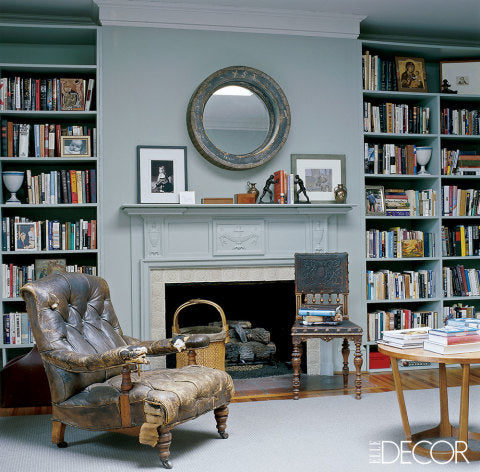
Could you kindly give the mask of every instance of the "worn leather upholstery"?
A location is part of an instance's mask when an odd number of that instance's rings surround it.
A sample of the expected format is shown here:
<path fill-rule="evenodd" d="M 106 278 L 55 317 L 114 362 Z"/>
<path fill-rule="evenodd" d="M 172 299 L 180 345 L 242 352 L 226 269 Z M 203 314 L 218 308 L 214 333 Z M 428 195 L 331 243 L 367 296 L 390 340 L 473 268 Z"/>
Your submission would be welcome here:
<path fill-rule="evenodd" d="M 134 338 L 124 336 L 113 308 L 107 283 L 102 278 L 74 273 L 64 273 L 49 276 L 24 286 L 22 290 L 36 343 L 43 360 L 49 381 L 52 399 L 52 415 L 54 420 L 85 429 L 101 430 L 121 428 L 120 401 L 122 376 L 120 367 L 139 354 L 156 355 L 177 352 L 170 340 L 152 341 L 140 341 Z M 161 369 L 132 374 L 133 387 L 128 393 L 130 405 L 131 426 L 141 426 L 145 423 L 160 426 L 175 424 L 194 418 L 206 412 L 228 404 L 233 393 L 233 381 L 226 372 L 199 366 L 189 366 L 179 369 Z M 209 342 L 203 335 L 186 342 L 188 348 L 205 346 Z"/>

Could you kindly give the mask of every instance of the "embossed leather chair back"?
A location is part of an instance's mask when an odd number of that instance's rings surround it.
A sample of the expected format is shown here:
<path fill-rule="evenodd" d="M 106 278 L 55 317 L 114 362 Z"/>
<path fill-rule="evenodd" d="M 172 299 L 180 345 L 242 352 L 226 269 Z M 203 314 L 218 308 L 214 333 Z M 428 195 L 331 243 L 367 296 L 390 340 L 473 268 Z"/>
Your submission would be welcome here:
<path fill-rule="evenodd" d="M 111 302 L 108 285 L 102 278 L 68 273 L 43 278 L 35 282 L 35 290 L 26 290 L 24 294 L 33 334 L 40 353 L 55 350 L 70 351 L 86 355 L 101 353 L 113 348 L 127 345 Z M 101 382 L 121 372 L 120 367 L 97 372 L 79 373 L 67 371 L 45 362 L 53 402 L 60 402 L 81 391 L 90 384 Z"/>
<path fill-rule="evenodd" d="M 337 306 L 342 304 L 343 308 L 343 319 L 348 319 L 348 295 L 349 291 L 348 278 L 348 253 L 297 253 L 295 256 L 295 289 L 297 301 L 297 319 L 301 319 L 298 315 L 298 308 L 301 304 L 305 303 L 308 296 L 314 296 L 317 303 Z"/>

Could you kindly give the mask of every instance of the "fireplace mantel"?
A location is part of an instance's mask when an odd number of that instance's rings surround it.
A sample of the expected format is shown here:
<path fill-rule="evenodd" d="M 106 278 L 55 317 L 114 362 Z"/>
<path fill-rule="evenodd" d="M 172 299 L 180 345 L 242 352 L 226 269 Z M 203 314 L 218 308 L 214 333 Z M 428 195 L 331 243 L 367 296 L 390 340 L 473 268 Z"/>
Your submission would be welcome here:
<path fill-rule="evenodd" d="M 230 281 L 243 279 L 245 272 L 255 279 L 259 267 L 264 269 L 268 277 L 293 278 L 294 253 L 299 252 L 334 252 L 340 249 L 337 245 L 337 219 L 342 217 L 358 205 L 348 204 L 309 204 L 287 205 L 260 204 L 252 205 L 170 205 L 134 204 L 121 206 L 121 211 L 130 217 L 131 245 L 130 249 L 132 284 L 132 335 L 144 339 L 150 339 L 152 334 L 163 337 L 165 330 L 164 324 L 160 329 L 157 317 L 166 315 L 162 312 L 165 302 L 155 298 L 164 297 L 163 290 L 158 288 L 158 277 L 154 276 L 157 283 L 152 293 L 152 276 L 159 270 L 169 274 L 166 278 L 177 278 L 207 281 L 202 274 L 210 274 L 209 269 L 223 270 Z"/>

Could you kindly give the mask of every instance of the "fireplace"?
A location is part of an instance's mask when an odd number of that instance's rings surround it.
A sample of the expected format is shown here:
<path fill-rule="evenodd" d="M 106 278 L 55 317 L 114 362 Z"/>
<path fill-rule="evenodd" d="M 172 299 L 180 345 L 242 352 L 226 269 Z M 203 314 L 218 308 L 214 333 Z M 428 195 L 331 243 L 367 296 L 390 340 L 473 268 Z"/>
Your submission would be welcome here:
<path fill-rule="evenodd" d="M 142 339 L 165 338 L 172 322 L 168 318 L 171 307 L 167 309 L 166 295 L 169 285 L 186 284 L 215 284 L 224 283 L 242 286 L 260 285 L 273 282 L 290 283 L 294 280 L 293 258 L 295 253 L 337 251 L 337 219 L 352 209 L 353 205 L 339 204 L 307 205 L 126 205 L 121 208 L 130 217 L 131 235 L 130 257 L 132 274 L 132 319 L 131 334 Z M 333 374 L 332 353 L 332 343 L 320 346 L 320 340 L 308 341 L 306 350 L 307 370 L 308 374 L 320 374 L 320 359 L 322 359 L 322 374 Z M 283 358 L 288 357 L 289 343 L 282 332 L 282 339 L 278 344 Z M 285 309 L 286 320 L 279 323 L 288 331 L 294 319 L 294 307 L 289 315 Z M 266 298 L 248 304 L 247 310 L 259 306 L 267 307 L 270 301 Z M 152 359 L 155 366 L 164 364 L 164 358 Z M 195 298 L 189 288 L 186 292 L 188 299 Z M 199 296 L 204 299 L 209 297 L 202 292 Z"/>
<path fill-rule="evenodd" d="M 239 320 L 250 322 L 253 328 L 263 328 L 270 333 L 270 340 L 275 346 L 275 353 L 272 360 L 283 363 L 290 362 L 292 349 L 291 342 L 291 329 L 295 316 L 295 307 L 294 284 L 293 280 L 279 280 L 275 281 L 237 282 L 178 283 L 166 284 L 165 293 L 165 309 L 166 331 L 167 338 L 171 336 L 174 312 L 183 303 L 193 298 L 203 298 L 217 303 L 223 310 L 228 321 Z M 180 327 L 185 327 L 199 325 L 203 326 L 220 319 L 215 308 L 207 305 L 196 305 L 181 311 L 178 319 Z"/>

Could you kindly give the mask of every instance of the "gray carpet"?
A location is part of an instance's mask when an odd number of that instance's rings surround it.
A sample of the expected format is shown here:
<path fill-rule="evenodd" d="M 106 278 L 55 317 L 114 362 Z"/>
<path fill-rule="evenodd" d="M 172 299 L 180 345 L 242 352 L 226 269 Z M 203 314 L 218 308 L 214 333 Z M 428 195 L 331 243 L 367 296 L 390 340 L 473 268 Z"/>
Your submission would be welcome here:
<path fill-rule="evenodd" d="M 309 472 L 360 471 L 423 471 L 428 470 L 455 471 L 478 470 L 479 464 L 435 464 L 423 465 L 416 463 L 410 454 L 404 455 L 403 460 L 412 464 L 401 464 L 399 460 L 391 465 L 371 463 L 369 441 L 393 441 L 398 444 L 404 439 L 395 392 L 366 394 L 359 402 L 351 396 L 337 396 L 302 399 L 298 401 L 286 400 L 239 403 L 231 404 L 227 430 L 231 437 L 224 441 L 217 436 L 213 412 L 178 427 L 173 432 L 171 459 L 175 472 L 246 471 L 272 472 L 295 471 Z M 160 470 L 156 450 L 138 443 L 136 438 L 108 433 L 94 433 L 67 427 L 65 438 L 70 444 L 67 449 L 59 449 L 50 443 L 50 416 L 0 417 L 0 470 L 27 472 L 49 472 L 55 470 L 67 472 L 111 472 Z M 438 389 L 405 392 L 412 432 L 433 426 L 439 419 Z M 472 387 L 470 396 L 471 430 L 480 431 L 480 386 Z M 449 388 L 450 414 L 453 424 L 457 423 L 459 407 L 459 388 Z M 392 451 L 385 448 L 385 460 L 393 458 Z M 478 442 L 473 448 L 480 449 Z M 428 460 L 419 456 L 420 461 Z"/>

